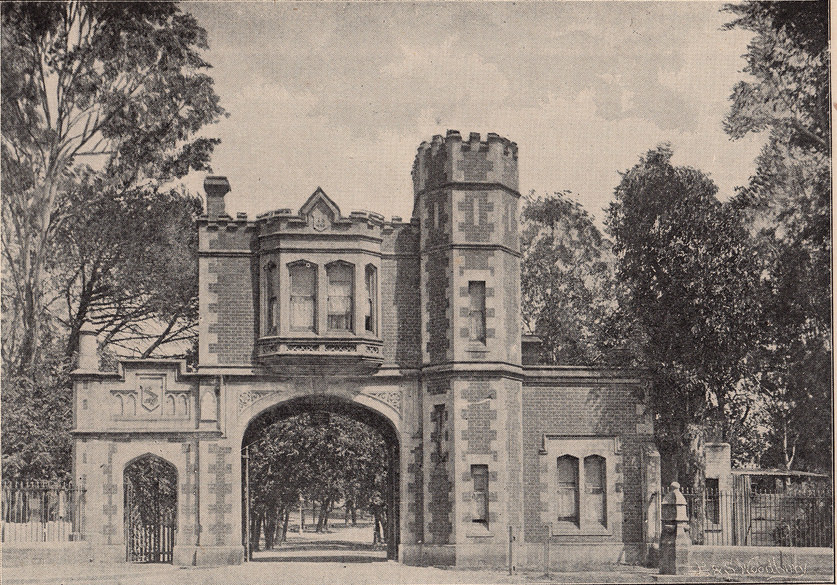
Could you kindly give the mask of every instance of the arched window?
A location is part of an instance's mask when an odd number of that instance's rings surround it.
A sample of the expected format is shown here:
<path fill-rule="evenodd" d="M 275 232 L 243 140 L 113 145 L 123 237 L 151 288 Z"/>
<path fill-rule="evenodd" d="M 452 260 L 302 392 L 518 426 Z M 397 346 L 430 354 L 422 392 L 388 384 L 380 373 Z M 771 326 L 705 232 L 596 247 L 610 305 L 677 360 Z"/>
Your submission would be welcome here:
<path fill-rule="evenodd" d="M 278 290 L 276 279 L 276 266 L 271 263 L 265 268 L 265 284 L 266 314 L 265 325 L 267 334 L 276 334 L 278 331 L 279 315 L 279 302 L 277 290 Z"/>
<path fill-rule="evenodd" d="M 300 262 L 289 266 L 290 284 L 290 326 L 293 331 L 316 331 L 316 303 L 317 295 L 316 291 L 317 285 L 316 265 L 306 262 Z"/>
<path fill-rule="evenodd" d="M 336 262 L 326 267 L 328 284 L 327 328 L 330 330 L 349 331 L 353 329 L 353 266 L 342 262 Z"/>
<path fill-rule="evenodd" d="M 371 265 L 367 265 L 365 272 L 366 298 L 365 317 L 365 330 L 374 333 L 376 332 L 377 281 L 376 268 Z"/>
<path fill-rule="evenodd" d="M 203 392 L 200 402 L 200 421 L 218 421 L 217 402 L 214 390 L 210 389 Z"/>
<path fill-rule="evenodd" d="M 592 455 L 584 458 L 584 472 L 586 499 L 585 506 L 587 519 L 592 523 L 598 523 L 603 526 L 607 526 L 606 515 L 606 478 L 605 459 L 597 455 Z"/>
<path fill-rule="evenodd" d="M 571 522 L 578 525 L 579 521 L 579 500 L 578 495 L 579 479 L 578 458 L 568 455 L 564 455 L 557 459 L 558 490 L 557 497 L 557 520 L 560 522 Z"/>

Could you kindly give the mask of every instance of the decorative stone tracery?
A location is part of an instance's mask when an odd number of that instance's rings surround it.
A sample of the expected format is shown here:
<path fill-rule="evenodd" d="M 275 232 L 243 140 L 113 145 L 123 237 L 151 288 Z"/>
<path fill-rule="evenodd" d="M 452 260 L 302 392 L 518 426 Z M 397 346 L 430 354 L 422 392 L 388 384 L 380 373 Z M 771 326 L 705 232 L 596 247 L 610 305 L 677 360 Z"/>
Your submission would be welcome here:
<path fill-rule="evenodd" d="M 402 394 L 401 390 L 368 390 L 362 393 L 386 404 L 399 413 L 401 412 Z"/>
<path fill-rule="evenodd" d="M 239 394 L 238 405 L 238 413 L 242 412 L 256 402 L 267 396 L 275 393 L 271 391 L 266 392 L 262 391 L 244 391 Z"/>

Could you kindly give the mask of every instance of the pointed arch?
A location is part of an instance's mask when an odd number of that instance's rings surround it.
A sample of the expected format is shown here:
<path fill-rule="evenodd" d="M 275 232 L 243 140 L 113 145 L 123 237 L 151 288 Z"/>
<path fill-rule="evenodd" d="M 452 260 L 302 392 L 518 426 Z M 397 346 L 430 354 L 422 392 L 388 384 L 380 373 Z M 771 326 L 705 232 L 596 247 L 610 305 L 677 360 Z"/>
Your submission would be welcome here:
<path fill-rule="evenodd" d="M 211 388 L 204 390 L 201 396 L 200 403 L 200 421 L 218 421 L 217 402 L 217 398 L 215 394 L 215 390 Z"/>
<path fill-rule="evenodd" d="M 178 518 L 178 471 L 176 465 L 159 455 L 148 452 L 127 461 L 123 469 L 124 499 L 124 515 L 126 542 L 126 560 L 133 562 L 172 562 L 173 558 L 174 539 Z"/>

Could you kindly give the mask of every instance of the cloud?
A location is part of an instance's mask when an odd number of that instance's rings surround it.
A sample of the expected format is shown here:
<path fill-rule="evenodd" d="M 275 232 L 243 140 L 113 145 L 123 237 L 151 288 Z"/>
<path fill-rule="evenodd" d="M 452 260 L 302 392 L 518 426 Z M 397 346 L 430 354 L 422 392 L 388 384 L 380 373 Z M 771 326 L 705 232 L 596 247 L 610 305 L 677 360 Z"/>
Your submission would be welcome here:
<path fill-rule="evenodd" d="M 409 3 L 301 3 L 186 4 L 209 31 L 211 71 L 224 106 L 232 115 L 212 130 L 223 139 L 212 162 L 216 171 L 231 176 L 230 211 L 243 210 L 252 214 L 277 207 L 298 207 L 319 184 L 347 211 L 361 207 L 409 218 L 412 205 L 410 171 L 417 144 L 452 127 L 462 131 L 497 132 L 519 142 L 521 191 L 575 190 L 589 211 L 599 217 L 619 179 L 618 171 L 631 167 L 645 151 L 663 141 L 673 142 L 676 164 L 689 164 L 712 174 L 725 194 L 749 178 L 760 140 L 729 141 L 720 127 L 733 83 L 739 78 L 748 35 L 719 30 L 726 19 L 715 4 L 678 2 L 558 2 L 510 4 Z"/>

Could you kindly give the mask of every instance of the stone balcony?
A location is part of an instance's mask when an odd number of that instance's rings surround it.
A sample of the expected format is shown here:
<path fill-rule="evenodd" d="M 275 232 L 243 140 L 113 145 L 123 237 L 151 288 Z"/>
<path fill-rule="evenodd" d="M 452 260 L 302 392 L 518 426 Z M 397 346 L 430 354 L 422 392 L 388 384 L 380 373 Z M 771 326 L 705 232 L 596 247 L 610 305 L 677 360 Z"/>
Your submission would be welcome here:
<path fill-rule="evenodd" d="M 360 375 L 373 373 L 383 364 L 383 342 L 377 339 L 352 337 L 267 337 L 258 341 L 256 350 L 257 360 L 261 365 L 287 373 L 325 375 Z"/>

